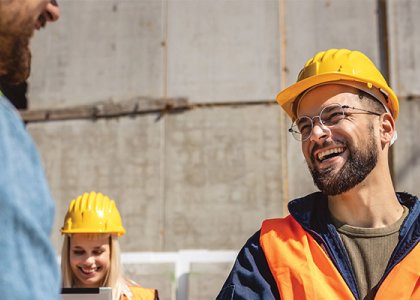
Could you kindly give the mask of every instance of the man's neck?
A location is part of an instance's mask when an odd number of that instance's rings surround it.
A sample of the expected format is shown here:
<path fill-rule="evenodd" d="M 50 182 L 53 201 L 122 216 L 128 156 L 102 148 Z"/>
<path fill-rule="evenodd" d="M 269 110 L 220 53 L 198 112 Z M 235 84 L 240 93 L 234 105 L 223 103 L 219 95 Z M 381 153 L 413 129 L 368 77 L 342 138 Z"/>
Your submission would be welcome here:
<path fill-rule="evenodd" d="M 330 212 L 336 219 L 346 224 L 357 227 L 374 228 L 384 227 L 394 223 L 402 216 L 403 208 L 399 202 L 395 193 L 390 176 L 382 176 L 382 178 L 375 179 L 369 176 L 365 180 L 349 191 L 335 196 L 328 196 L 328 204 Z"/>

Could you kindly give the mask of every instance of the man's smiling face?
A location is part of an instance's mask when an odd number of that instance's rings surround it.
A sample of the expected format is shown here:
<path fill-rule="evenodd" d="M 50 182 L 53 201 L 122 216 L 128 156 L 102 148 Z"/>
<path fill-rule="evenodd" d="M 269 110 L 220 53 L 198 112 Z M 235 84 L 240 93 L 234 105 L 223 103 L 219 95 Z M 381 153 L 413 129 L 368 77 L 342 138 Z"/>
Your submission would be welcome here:
<path fill-rule="evenodd" d="M 334 126 L 325 126 L 321 125 L 318 118 L 314 118 L 314 125 L 310 138 L 302 142 L 302 150 L 316 186 L 327 195 L 336 195 L 348 191 L 364 180 L 376 166 L 378 158 L 378 141 L 374 129 L 372 115 L 362 114 L 349 114 Z M 300 101 L 297 113 L 299 117 L 304 116 L 313 117 L 318 115 L 323 108 L 335 103 L 354 107 L 365 108 L 359 98 L 356 88 L 333 84 L 329 84 L 315 88 L 304 95 Z"/>

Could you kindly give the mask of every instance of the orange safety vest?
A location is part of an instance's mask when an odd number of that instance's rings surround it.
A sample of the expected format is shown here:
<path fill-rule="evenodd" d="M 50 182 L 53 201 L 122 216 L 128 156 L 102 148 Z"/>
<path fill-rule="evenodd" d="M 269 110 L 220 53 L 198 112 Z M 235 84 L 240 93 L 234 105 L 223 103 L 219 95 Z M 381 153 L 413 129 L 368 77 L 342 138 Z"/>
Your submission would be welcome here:
<path fill-rule="evenodd" d="M 354 299 L 353 294 L 327 254 L 311 235 L 307 232 L 301 226 L 290 214 L 287 218 L 265 220 L 262 225 L 260 239 L 260 243 L 278 288 L 281 299 Z M 376 294 L 375 299 L 420 299 L 420 246 L 418 243 L 413 250 L 400 262 L 394 267 L 384 280 Z"/>
<path fill-rule="evenodd" d="M 149 288 L 145 288 L 137 286 L 129 286 L 130 290 L 132 293 L 132 300 L 153 300 L 157 299 L 157 292 L 155 289 Z M 128 299 L 127 296 L 123 295 L 120 299 L 122 300 L 126 300 Z"/>

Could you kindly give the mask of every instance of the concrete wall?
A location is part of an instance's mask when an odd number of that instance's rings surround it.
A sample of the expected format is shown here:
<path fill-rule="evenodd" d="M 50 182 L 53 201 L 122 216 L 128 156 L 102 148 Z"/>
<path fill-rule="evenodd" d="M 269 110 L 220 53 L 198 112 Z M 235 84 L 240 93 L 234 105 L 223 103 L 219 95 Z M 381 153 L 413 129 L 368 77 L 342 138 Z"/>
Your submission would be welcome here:
<path fill-rule="evenodd" d="M 157 115 L 152 114 L 139 117 L 92 121 L 69 121 L 31 124 L 29 128 L 36 141 L 43 156 L 50 186 L 57 201 L 57 230 L 61 225 L 70 200 L 84 191 L 97 190 L 113 197 L 117 202 L 128 232 L 122 241 L 124 249 L 128 251 L 171 251 L 188 248 L 235 249 L 243 243 L 244 234 L 250 235 L 257 230 L 261 219 L 261 215 L 273 217 L 281 213 L 281 186 L 280 175 L 281 164 L 277 158 L 280 146 L 276 137 L 278 133 L 279 112 L 275 104 L 261 107 L 219 108 L 198 109 L 179 114 L 169 114 L 156 121 Z M 53 241 L 58 248 L 61 238 L 57 231 L 53 235 Z M 231 232 L 228 236 L 216 232 L 228 227 Z"/>
<path fill-rule="evenodd" d="M 420 170 L 420 161 L 419 156 L 420 144 L 418 134 L 419 123 L 420 95 L 420 83 L 418 79 L 420 74 L 420 66 L 418 59 L 420 52 L 420 37 L 418 33 L 420 29 L 420 20 L 416 17 L 420 11 L 420 3 L 416 1 L 395 1 L 389 1 L 389 20 L 391 71 L 390 77 L 391 83 L 400 99 L 400 116 L 397 121 L 397 125 L 399 136 L 394 148 L 394 158 L 395 182 L 398 189 L 419 195 L 420 191 L 420 187 L 416 179 L 419 178 Z"/>
<path fill-rule="evenodd" d="M 417 125 L 420 70 L 416 62 L 419 52 L 418 17 L 420 6 L 416 1 L 260 0 L 150 0 L 61 0 L 62 16 L 61 21 L 40 32 L 33 41 L 33 71 L 30 79 L 29 104 L 31 109 L 67 108 L 77 105 L 109 101 L 121 103 L 136 97 L 186 97 L 196 108 L 162 115 L 153 113 L 94 120 L 74 120 L 32 123 L 28 125 L 43 159 L 51 190 L 57 204 L 56 220 L 52 240 L 58 253 L 62 239 L 58 232 L 69 201 L 84 191 L 94 190 L 102 192 L 117 200 L 128 234 L 121 239 L 123 251 L 177 251 L 183 249 L 239 249 L 265 218 L 281 216 L 286 213 L 284 207 L 290 199 L 315 191 L 298 143 L 288 136 L 286 129 L 290 122 L 273 100 L 280 89 L 294 82 L 303 63 L 317 52 L 331 47 L 357 49 L 366 52 L 385 74 L 389 70 L 392 85 L 401 99 L 401 116 L 397 123 L 400 136 L 393 150 L 396 188 L 416 193 L 420 192 L 415 180 L 419 171 Z M 231 266 L 221 265 L 194 265 L 189 288 L 190 299 L 213 299 Z M 159 287 L 164 299 L 174 298 L 172 277 L 173 265 L 164 265 L 151 268 L 128 266 L 129 272 L 146 285 Z"/>

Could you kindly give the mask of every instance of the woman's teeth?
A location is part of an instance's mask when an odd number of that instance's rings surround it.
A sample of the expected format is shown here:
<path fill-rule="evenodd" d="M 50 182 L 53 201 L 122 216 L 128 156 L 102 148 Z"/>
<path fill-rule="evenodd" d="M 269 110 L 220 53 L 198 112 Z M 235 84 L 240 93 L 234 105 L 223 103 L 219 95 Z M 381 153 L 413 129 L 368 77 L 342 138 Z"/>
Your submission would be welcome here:
<path fill-rule="evenodd" d="M 82 268 L 79 269 L 84 273 L 88 275 L 93 273 L 97 271 L 97 268 L 91 269 L 93 268 L 88 269 Z"/>

